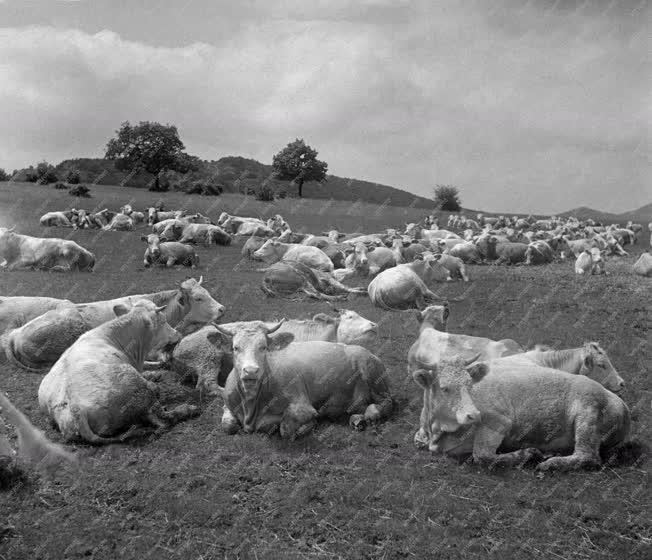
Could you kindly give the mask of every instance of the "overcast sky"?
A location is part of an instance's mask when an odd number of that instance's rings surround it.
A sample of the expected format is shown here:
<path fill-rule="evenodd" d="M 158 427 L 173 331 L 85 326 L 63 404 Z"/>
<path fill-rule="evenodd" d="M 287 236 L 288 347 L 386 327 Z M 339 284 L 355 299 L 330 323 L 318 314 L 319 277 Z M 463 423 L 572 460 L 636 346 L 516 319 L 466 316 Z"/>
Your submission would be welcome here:
<path fill-rule="evenodd" d="M 648 0 L 506 0 L 502 1 L 300 0 L 274 1 L 158 0 L 0 1 L 0 167 L 10 170 L 46 159 L 54 164 L 68 157 L 101 157 L 107 141 L 123 121 L 153 120 L 177 125 L 188 152 L 209 160 L 236 154 L 271 164 L 272 155 L 295 137 L 303 137 L 329 163 L 329 173 L 387 184 L 429 197 L 435 184 L 458 185 L 464 206 L 492 211 L 521 212 L 556 212 L 582 205 L 619 213 L 652 202 L 650 143 L 652 116 L 651 9 Z"/>

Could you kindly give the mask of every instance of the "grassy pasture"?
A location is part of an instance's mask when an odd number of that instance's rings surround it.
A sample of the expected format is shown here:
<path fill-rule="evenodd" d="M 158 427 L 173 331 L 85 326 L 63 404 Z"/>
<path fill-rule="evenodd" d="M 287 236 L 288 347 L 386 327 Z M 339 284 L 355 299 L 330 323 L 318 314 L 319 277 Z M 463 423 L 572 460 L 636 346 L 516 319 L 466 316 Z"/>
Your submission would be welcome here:
<path fill-rule="evenodd" d="M 260 435 L 226 436 L 220 432 L 221 402 L 208 400 L 167 372 L 161 384 L 165 403 L 187 400 L 202 405 L 203 414 L 159 437 L 101 448 L 79 445 L 76 450 L 85 460 L 81 472 L 53 482 L 31 476 L 0 495 L 0 560 L 51 558 L 458 558 L 649 558 L 652 532 L 649 516 L 648 463 L 646 459 L 593 472 L 537 475 L 533 470 L 490 471 L 418 451 L 411 444 L 422 400 L 415 384 L 405 376 L 405 357 L 418 329 L 411 313 L 386 313 L 372 307 L 367 297 L 352 297 L 345 305 L 380 323 L 381 334 L 376 351 L 386 365 L 399 406 L 393 419 L 363 433 L 352 433 L 347 426 L 326 423 L 305 439 L 291 443 Z M 631 266 L 643 248 L 636 247 L 631 256 L 608 261 L 609 277 L 575 277 L 571 262 L 539 267 L 469 266 L 470 282 L 434 286 L 438 294 L 465 299 L 451 305 L 450 331 L 572 348 L 588 340 L 599 340 L 628 384 L 623 396 L 633 415 L 632 438 L 649 442 L 651 393 L 649 376 L 652 281 L 632 275 Z M 282 214 L 295 228 L 317 232 L 335 226 L 345 231 L 373 231 L 422 217 L 425 211 L 340 202 L 283 200 L 271 205 L 234 195 L 212 198 L 102 186 L 92 186 L 93 198 L 78 200 L 46 186 L 0 183 L 0 225 L 16 225 L 19 232 L 41 236 L 70 237 L 97 254 L 95 273 L 0 272 L 0 295 L 46 295 L 86 301 L 169 288 L 190 274 L 190 269 L 143 269 L 141 232 L 101 232 L 39 227 L 38 219 L 47 209 L 117 207 L 129 201 L 139 210 L 162 197 L 170 209 L 184 206 L 215 217 L 224 209 L 250 215 Z M 224 320 L 291 317 L 301 318 L 329 310 L 326 304 L 313 301 L 296 302 L 266 298 L 259 289 L 261 273 L 240 258 L 240 246 L 198 249 L 205 286 L 228 309 Z M 36 396 L 41 376 L 0 363 L 0 387 L 55 442 L 60 438 L 39 411 Z"/>

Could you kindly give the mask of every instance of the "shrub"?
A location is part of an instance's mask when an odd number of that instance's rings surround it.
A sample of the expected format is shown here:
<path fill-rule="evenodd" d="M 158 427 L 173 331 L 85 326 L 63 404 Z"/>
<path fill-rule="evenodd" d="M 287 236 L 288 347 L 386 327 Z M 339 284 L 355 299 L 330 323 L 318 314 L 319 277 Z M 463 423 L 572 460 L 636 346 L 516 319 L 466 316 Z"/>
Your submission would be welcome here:
<path fill-rule="evenodd" d="M 437 185 L 434 190 L 434 198 L 435 206 L 440 209 L 446 211 L 457 212 L 461 210 L 461 204 L 459 198 L 459 192 L 456 187 L 448 185 Z"/>
<path fill-rule="evenodd" d="M 79 184 L 73 187 L 69 190 L 69 194 L 73 196 L 79 197 L 90 198 L 90 190 L 87 186 Z"/>
<path fill-rule="evenodd" d="M 81 176 L 79 171 L 78 170 L 70 169 L 66 175 L 65 180 L 68 184 L 80 184 L 81 182 Z"/>
<path fill-rule="evenodd" d="M 70 187 L 68 185 L 62 182 L 56 182 L 53 186 L 54 189 L 62 190 L 66 190 Z"/>
<path fill-rule="evenodd" d="M 10 176 L 8 175 L 4 169 L 0 168 L 0 181 L 6 181 L 10 180 Z"/>
<path fill-rule="evenodd" d="M 276 194 L 276 196 L 280 199 L 284 199 L 286 198 L 288 194 L 286 190 L 284 189 L 280 189 Z"/>
<path fill-rule="evenodd" d="M 270 202 L 275 200 L 275 196 L 274 189 L 268 185 L 262 184 L 258 189 L 255 194 L 255 198 L 260 201 Z"/>
<path fill-rule="evenodd" d="M 208 196 L 216 196 L 220 195 L 223 191 L 223 187 L 221 185 L 217 185 L 205 182 L 201 180 L 198 180 L 191 183 L 181 187 L 181 189 L 187 194 L 198 194 Z"/>
<path fill-rule="evenodd" d="M 48 184 L 57 182 L 58 178 L 56 174 L 55 169 L 52 165 L 44 161 L 37 165 L 36 169 L 37 181 L 42 184 Z"/>

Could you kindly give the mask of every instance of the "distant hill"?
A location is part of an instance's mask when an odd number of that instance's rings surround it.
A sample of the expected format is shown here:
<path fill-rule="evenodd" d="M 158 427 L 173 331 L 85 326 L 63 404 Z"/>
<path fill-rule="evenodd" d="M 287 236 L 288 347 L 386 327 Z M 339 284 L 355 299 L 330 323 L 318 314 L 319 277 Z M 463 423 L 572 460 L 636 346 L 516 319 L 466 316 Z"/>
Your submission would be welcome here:
<path fill-rule="evenodd" d="M 160 182 L 169 184 L 171 190 L 180 190 L 194 183 L 206 183 L 219 187 L 225 192 L 254 192 L 264 183 L 270 185 L 276 192 L 291 197 L 296 195 L 297 187 L 289 182 L 272 179 L 272 167 L 251 159 L 229 155 L 216 161 L 199 160 L 199 170 L 183 175 L 173 172 L 165 173 Z M 433 201 L 393 187 L 360 180 L 327 175 L 327 181 L 323 183 L 309 182 L 304 184 L 303 193 L 305 198 L 359 201 L 395 206 L 433 209 Z M 95 158 L 66 159 L 56 166 L 58 178 L 63 179 L 70 170 L 78 170 L 83 183 L 129 186 L 139 188 L 146 188 L 151 184 L 152 176 L 146 173 L 130 174 L 116 170 L 113 161 Z M 25 180 L 18 176 L 14 180 Z"/>
<path fill-rule="evenodd" d="M 652 221 L 652 202 L 638 209 L 617 214 L 605 212 L 586 207 L 579 207 L 560 214 L 560 216 L 568 216 L 572 215 L 580 219 L 591 219 L 603 223 L 618 223 L 623 224 L 630 220 L 636 223 L 646 224 Z"/>

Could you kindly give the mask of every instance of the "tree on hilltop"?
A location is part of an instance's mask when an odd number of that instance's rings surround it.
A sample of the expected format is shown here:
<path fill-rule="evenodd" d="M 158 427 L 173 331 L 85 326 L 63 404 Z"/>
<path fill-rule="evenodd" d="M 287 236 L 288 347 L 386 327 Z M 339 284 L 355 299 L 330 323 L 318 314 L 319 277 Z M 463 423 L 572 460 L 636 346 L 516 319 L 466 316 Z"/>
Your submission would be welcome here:
<path fill-rule="evenodd" d="M 299 197 L 302 197 L 302 188 L 305 181 L 313 181 L 322 182 L 326 181 L 326 175 L 328 167 L 327 163 L 317 159 L 318 152 L 306 144 L 303 139 L 298 139 L 290 143 L 273 157 L 273 161 L 272 165 L 275 178 L 282 180 L 290 180 L 297 184 Z"/>
<path fill-rule="evenodd" d="M 121 171 L 136 171 L 143 170 L 155 176 L 155 185 L 149 190 L 160 191 L 159 173 L 169 170 L 186 173 L 194 167 L 197 159 L 185 153 L 185 147 L 180 139 L 176 126 L 172 125 L 163 125 L 156 122 L 142 121 L 137 125 L 133 126 L 127 121 L 122 124 L 115 137 L 107 143 L 105 159 L 115 160 L 115 167 Z"/>
<path fill-rule="evenodd" d="M 434 200 L 436 208 L 447 211 L 456 212 L 461 211 L 461 203 L 459 197 L 459 192 L 458 188 L 450 185 L 437 185 L 434 189 Z"/>

